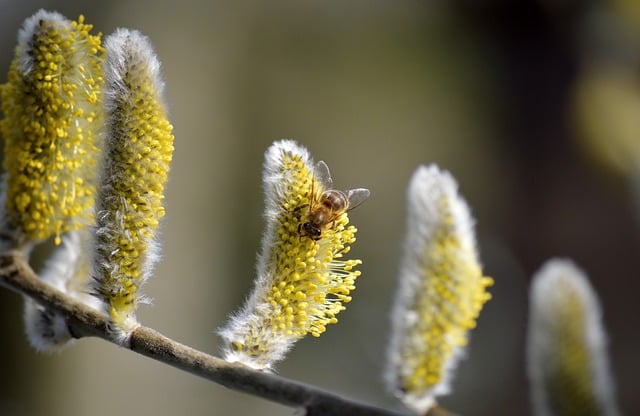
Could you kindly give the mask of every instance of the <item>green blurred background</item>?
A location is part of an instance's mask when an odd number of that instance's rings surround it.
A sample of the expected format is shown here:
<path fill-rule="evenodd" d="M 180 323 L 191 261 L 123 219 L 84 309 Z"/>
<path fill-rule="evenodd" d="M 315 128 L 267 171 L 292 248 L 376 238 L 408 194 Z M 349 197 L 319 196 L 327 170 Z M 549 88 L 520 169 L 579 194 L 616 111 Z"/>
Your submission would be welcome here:
<path fill-rule="evenodd" d="M 217 354 L 219 340 L 214 332 L 242 302 L 251 285 L 262 226 L 261 164 L 264 150 L 278 138 L 295 138 L 330 165 L 337 187 L 369 187 L 373 196 L 350 216 L 360 231 L 351 256 L 365 260 L 353 302 L 321 339 L 303 339 L 278 368 L 280 374 L 388 407 L 399 407 L 384 391 L 381 374 L 405 218 L 405 187 L 412 172 L 420 163 L 436 163 L 453 173 L 475 214 L 484 270 L 497 281 L 454 382 L 454 392 L 441 400 L 450 410 L 467 415 L 530 415 L 524 360 L 528 285 L 531 274 L 550 256 L 569 256 L 587 271 L 602 301 L 619 401 L 625 414 L 640 414 L 636 385 L 640 369 L 640 301 L 640 208 L 640 4 L 632 0 L 602 1 L 559 0 L 305 1 L 113 1 L 105 2 L 0 0 L 0 82 L 4 82 L 21 22 L 40 8 L 58 11 L 75 20 L 80 13 L 101 32 L 108 35 L 117 27 L 137 28 L 150 37 L 162 62 L 175 136 L 175 154 L 166 201 L 168 214 L 163 225 L 163 259 L 144 291 L 155 300 L 153 307 L 142 307 L 138 317 L 145 324 L 193 347 Z M 2 340 L 0 344 L 0 415 L 79 415 L 152 414 L 225 415 L 229 414 L 292 415 L 294 410 L 229 390 L 97 340 L 85 339 L 59 355 L 41 355 L 30 349 L 22 332 L 22 298 L 0 289 Z"/>

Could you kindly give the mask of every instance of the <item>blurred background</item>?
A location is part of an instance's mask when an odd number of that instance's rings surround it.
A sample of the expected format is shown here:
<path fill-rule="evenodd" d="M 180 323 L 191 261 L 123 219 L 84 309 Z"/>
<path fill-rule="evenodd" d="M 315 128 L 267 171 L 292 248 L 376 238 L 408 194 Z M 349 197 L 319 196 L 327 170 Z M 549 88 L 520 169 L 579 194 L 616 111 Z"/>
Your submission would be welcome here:
<path fill-rule="evenodd" d="M 262 229 L 261 165 L 264 151 L 275 139 L 294 138 L 309 148 L 315 159 L 328 162 L 337 188 L 369 187 L 373 196 L 350 216 L 360 231 L 351 256 L 365 260 L 353 302 L 321 339 L 303 339 L 277 369 L 282 375 L 384 406 L 400 408 L 384 391 L 381 379 L 397 266 L 405 224 L 405 188 L 410 175 L 420 163 L 435 163 L 453 173 L 476 218 L 479 243 L 486 274 L 494 277 L 493 299 L 486 305 L 454 383 L 454 392 L 441 400 L 453 412 L 471 415 L 530 415 L 525 359 L 528 284 L 532 275 L 550 256 L 570 257 L 586 271 L 601 299 L 618 399 L 624 414 L 640 414 L 637 386 L 640 344 L 640 275 L 640 3 L 630 0 L 594 1 L 568 0 L 294 1 L 111 1 L 107 2 L 0 0 L 0 82 L 4 83 L 22 21 L 40 8 L 58 11 L 75 20 L 80 13 L 104 35 L 119 27 L 136 28 L 150 37 L 163 64 L 176 148 L 166 201 L 167 213 L 163 226 L 163 259 L 144 291 L 155 303 L 138 311 L 141 322 L 193 347 L 217 354 L 220 343 L 215 331 L 242 302 L 251 285 Z M 98 340 L 85 339 L 57 356 L 34 353 L 23 336 L 21 297 L 0 289 L 0 415 L 84 415 L 143 414 L 166 415 L 292 415 L 294 410 L 229 390 Z"/>

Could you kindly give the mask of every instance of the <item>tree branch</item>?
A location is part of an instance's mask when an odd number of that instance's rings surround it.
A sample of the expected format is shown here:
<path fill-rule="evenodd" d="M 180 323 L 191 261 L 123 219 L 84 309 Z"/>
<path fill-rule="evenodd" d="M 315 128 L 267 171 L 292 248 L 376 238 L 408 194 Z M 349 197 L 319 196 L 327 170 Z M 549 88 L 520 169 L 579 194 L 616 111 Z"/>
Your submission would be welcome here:
<path fill-rule="evenodd" d="M 140 326 L 133 331 L 128 348 L 132 351 L 235 390 L 247 393 L 288 406 L 305 408 L 307 416 L 338 415 L 363 415 L 398 416 L 403 414 L 364 403 L 355 401 L 318 388 L 273 374 L 254 370 L 240 364 L 230 363 L 175 341 L 148 327 Z M 70 332 L 77 338 L 92 336 L 101 338 L 117 345 L 108 329 L 109 323 L 106 316 L 53 288 L 37 277 L 21 254 L 0 256 L 0 284 L 16 292 L 30 297 L 65 316 Z"/>

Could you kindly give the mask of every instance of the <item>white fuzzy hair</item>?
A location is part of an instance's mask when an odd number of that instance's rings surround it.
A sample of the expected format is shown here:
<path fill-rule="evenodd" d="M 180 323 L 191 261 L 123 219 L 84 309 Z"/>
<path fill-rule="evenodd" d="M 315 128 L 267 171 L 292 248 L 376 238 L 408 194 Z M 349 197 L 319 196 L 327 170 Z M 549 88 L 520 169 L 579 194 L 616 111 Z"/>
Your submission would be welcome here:
<path fill-rule="evenodd" d="M 22 27 L 18 33 L 18 49 L 19 53 L 18 64 L 18 70 L 24 75 L 29 74 L 33 69 L 33 61 L 30 53 L 33 38 L 40 29 L 41 22 L 46 21 L 51 25 L 57 28 L 62 29 L 71 30 L 71 21 L 58 12 L 51 12 L 41 9 L 30 17 L 25 20 Z"/>
<path fill-rule="evenodd" d="M 99 309 L 99 301 L 93 296 L 88 293 L 89 269 L 89 261 L 87 253 L 88 231 L 85 229 L 68 233 L 62 236 L 62 243 L 56 247 L 39 274 L 40 278 L 56 289 L 82 302 L 86 305 L 95 309 Z M 32 346 L 39 351 L 52 352 L 57 352 L 72 344 L 74 340 L 68 330 L 64 316 L 45 307 L 30 298 L 25 297 L 25 305 L 24 318 L 26 334 Z"/>

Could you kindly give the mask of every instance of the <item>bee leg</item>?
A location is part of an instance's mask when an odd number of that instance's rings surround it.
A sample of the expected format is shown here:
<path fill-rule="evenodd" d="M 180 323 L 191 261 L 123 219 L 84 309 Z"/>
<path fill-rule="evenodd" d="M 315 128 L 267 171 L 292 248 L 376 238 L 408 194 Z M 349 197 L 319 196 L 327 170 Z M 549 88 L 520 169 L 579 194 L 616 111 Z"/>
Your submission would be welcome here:
<path fill-rule="evenodd" d="M 289 211 L 295 213 L 299 212 L 302 208 L 308 207 L 310 205 L 307 203 L 296 207 L 292 210 Z"/>
<path fill-rule="evenodd" d="M 298 227 L 299 241 L 302 241 L 302 238 L 307 235 L 303 227 L 303 223 L 301 222 L 299 222 Z"/>

